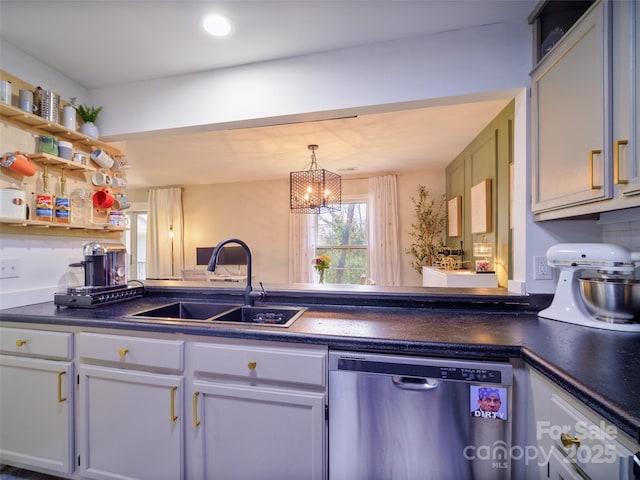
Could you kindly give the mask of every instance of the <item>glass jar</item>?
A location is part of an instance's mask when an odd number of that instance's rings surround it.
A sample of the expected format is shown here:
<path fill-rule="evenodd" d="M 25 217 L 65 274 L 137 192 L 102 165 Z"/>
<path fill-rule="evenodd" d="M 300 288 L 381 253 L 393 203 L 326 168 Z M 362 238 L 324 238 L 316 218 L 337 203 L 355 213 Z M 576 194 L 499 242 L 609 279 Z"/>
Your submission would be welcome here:
<path fill-rule="evenodd" d="M 75 189 L 71 195 L 71 223 L 81 225 L 91 225 L 93 221 L 92 194 L 93 192 L 89 189 Z"/>

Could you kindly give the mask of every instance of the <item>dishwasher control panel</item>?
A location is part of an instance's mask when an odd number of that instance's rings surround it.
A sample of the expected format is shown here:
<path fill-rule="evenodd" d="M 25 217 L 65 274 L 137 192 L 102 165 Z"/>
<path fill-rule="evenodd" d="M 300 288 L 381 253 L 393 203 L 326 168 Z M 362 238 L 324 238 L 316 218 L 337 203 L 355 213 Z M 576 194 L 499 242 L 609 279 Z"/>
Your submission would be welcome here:
<path fill-rule="evenodd" d="M 512 367 L 509 363 L 487 362 L 481 362 L 392 356 L 382 355 L 344 353 L 330 356 L 330 370 L 358 372 L 409 377 L 428 378 L 443 380 L 509 385 L 512 383 Z"/>

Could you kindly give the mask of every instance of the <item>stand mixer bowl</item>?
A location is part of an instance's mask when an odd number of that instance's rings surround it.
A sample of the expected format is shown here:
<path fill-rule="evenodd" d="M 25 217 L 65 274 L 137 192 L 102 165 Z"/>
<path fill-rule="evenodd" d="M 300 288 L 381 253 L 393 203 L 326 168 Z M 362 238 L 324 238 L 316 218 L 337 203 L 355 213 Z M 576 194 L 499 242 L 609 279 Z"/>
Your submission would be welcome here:
<path fill-rule="evenodd" d="M 580 294 L 588 309 L 601 320 L 613 323 L 635 323 L 634 319 L 640 312 L 640 281 L 627 279 L 579 278 Z"/>

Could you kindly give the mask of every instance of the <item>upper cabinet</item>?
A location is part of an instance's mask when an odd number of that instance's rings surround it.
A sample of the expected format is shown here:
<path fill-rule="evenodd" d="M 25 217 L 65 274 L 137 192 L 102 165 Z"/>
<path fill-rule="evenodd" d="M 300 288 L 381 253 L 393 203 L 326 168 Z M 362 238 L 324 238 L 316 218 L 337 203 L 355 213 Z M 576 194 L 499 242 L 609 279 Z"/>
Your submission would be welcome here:
<path fill-rule="evenodd" d="M 531 74 L 532 120 L 532 209 L 538 220 L 567 217 L 640 206 L 640 171 L 635 138 L 631 138 L 637 106 L 631 99 L 635 98 L 634 65 L 631 54 L 636 51 L 633 18 L 630 10 L 636 8 L 634 2 L 611 2 L 606 0 L 593 3 L 573 25 L 551 32 L 540 41 L 540 24 L 544 18 L 545 6 L 540 10 L 534 20 L 534 43 L 541 59 Z"/>

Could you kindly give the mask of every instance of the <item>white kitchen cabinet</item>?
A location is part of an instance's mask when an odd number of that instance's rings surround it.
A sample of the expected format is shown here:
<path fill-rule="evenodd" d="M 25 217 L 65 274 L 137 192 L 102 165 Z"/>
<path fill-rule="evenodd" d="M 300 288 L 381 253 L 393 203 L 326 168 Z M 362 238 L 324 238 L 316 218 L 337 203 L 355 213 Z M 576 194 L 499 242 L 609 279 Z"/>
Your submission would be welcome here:
<path fill-rule="evenodd" d="M 3 328 L 0 338 L 0 427 L 0 462 L 53 474 L 72 474 L 74 467 L 74 415 L 74 369 L 71 360 L 73 356 L 73 335 L 68 333 L 23 329 Z"/>
<path fill-rule="evenodd" d="M 613 179 L 617 195 L 622 196 L 632 196 L 640 193 L 640 134 L 638 130 L 640 126 L 639 120 L 640 110 L 640 79 L 637 70 L 640 65 L 640 34 L 637 29 L 640 21 L 640 8 L 636 2 L 615 1 L 612 8 L 613 16 L 612 22 L 613 28 L 613 66 L 612 70 L 613 86 Z"/>
<path fill-rule="evenodd" d="M 610 5 L 599 0 L 572 28 L 532 72 L 532 149 L 533 173 L 532 178 L 533 212 L 542 212 L 612 197 L 609 174 L 604 164 L 611 159 L 606 146 L 610 140 L 607 127 L 610 121 L 610 103 L 606 95 L 610 87 L 607 73 L 610 67 L 608 18 Z"/>
<path fill-rule="evenodd" d="M 640 206 L 640 158 L 638 154 L 637 92 L 637 2 L 598 0 L 535 68 L 531 74 L 532 118 L 532 209 L 538 220 L 568 217 Z"/>
<path fill-rule="evenodd" d="M 529 411 L 527 422 L 528 437 L 526 443 L 528 457 L 526 466 L 528 479 L 596 479 L 615 478 L 621 480 L 633 480 L 633 455 L 640 450 L 640 446 L 630 437 L 533 369 L 528 368 L 530 384 Z"/>
<path fill-rule="evenodd" d="M 194 446 L 191 477 L 203 479 L 245 479 L 266 478 L 289 479 L 323 479 L 327 477 L 327 441 L 325 411 L 326 401 L 326 347 L 310 346 L 303 348 L 287 346 L 268 346 L 244 342 L 240 344 L 194 344 L 190 355 L 194 376 L 190 391 L 192 414 L 188 434 Z"/>
<path fill-rule="evenodd" d="M 80 333 L 78 337 L 79 375 L 79 406 L 80 470 L 83 477 L 97 479 L 184 479 L 184 376 L 178 373 L 170 374 L 163 371 L 180 372 L 183 368 L 183 341 L 168 340 L 88 333 Z"/>

